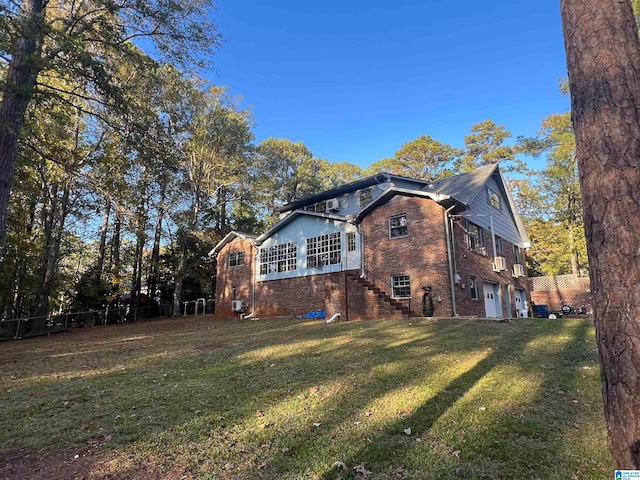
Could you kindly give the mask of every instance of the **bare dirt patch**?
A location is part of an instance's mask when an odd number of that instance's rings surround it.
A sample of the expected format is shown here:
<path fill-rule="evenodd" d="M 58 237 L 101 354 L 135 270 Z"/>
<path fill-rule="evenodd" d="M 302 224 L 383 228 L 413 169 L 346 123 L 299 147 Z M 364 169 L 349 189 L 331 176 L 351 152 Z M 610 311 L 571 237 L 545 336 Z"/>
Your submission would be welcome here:
<path fill-rule="evenodd" d="M 171 471 L 161 474 L 152 456 L 125 471 L 121 469 L 113 470 L 117 454 L 104 452 L 93 448 L 88 444 L 82 448 L 71 450 L 54 449 L 31 450 L 14 446 L 6 449 L 0 453 L 0 479 L 13 480 L 130 480 L 138 479 L 151 480 L 193 480 L 193 476 L 176 466 Z"/>

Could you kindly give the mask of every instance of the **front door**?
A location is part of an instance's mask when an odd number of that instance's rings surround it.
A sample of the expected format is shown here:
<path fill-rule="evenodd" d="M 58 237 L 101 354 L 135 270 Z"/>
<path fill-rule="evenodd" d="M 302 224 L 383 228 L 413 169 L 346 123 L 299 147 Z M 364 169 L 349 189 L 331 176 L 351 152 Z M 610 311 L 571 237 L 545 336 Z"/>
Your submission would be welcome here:
<path fill-rule="evenodd" d="M 498 295 L 496 292 L 496 284 L 486 283 L 483 282 L 483 288 L 486 318 L 495 318 L 499 316 L 497 307 L 499 299 Z"/>

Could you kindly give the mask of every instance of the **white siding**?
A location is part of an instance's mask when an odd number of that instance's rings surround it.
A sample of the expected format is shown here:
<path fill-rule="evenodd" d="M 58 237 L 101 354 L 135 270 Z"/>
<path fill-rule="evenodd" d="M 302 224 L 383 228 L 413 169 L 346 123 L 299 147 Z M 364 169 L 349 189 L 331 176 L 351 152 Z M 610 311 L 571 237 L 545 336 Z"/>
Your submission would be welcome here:
<path fill-rule="evenodd" d="M 461 214 L 470 221 L 490 231 L 491 223 L 492 218 L 496 235 L 513 244 L 521 246 L 522 240 L 518 231 L 504 190 L 492 176 L 488 180 L 470 204 L 470 210 Z M 500 196 L 500 200 L 501 208 L 498 210 L 488 203 L 486 186 L 488 187 Z"/>
<path fill-rule="evenodd" d="M 360 242 L 355 226 L 345 222 L 329 219 L 300 215 L 263 242 L 260 248 L 266 248 L 291 242 L 297 242 L 297 270 L 260 275 L 259 257 L 254 260 L 258 263 L 257 267 L 257 280 L 262 281 L 311 275 L 360 268 Z M 306 263 L 306 239 L 329 234 L 336 232 L 341 232 L 341 263 L 317 268 L 307 269 Z M 352 252 L 347 252 L 346 232 L 356 232 L 356 250 Z"/>

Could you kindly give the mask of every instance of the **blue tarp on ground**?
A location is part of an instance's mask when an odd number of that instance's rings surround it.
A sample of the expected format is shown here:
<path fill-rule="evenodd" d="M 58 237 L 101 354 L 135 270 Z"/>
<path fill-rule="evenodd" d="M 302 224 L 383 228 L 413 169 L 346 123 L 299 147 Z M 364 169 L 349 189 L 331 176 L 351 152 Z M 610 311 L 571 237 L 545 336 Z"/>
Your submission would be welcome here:
<path fill-rule="evenodd" d="M 317 319 L 324 319 L 326 316 L 326 312 L 323 310 L 314 310 L 316 311 L 311 311 L 303 315 L 302 318 Z"/>

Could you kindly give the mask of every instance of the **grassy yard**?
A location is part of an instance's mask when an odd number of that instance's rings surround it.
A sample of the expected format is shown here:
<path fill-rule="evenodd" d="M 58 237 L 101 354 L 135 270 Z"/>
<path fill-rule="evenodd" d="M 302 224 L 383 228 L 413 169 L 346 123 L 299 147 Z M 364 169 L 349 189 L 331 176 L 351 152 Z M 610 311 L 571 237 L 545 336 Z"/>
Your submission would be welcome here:
<path fill-rule="evenodd" d="M 601 479 L 613 477 L 606 444 L 595 339 L 591 321 L 582 319 L 552 320 L 520 319 L 511 323 L 484 323 L 476 320 L 426 319 L 332 324 L 297 319 L 217 321 L 205 316 L 79 330 L 60 335 L 0 344 L 0 478 L 171 479 L 358 479 Z"/>

